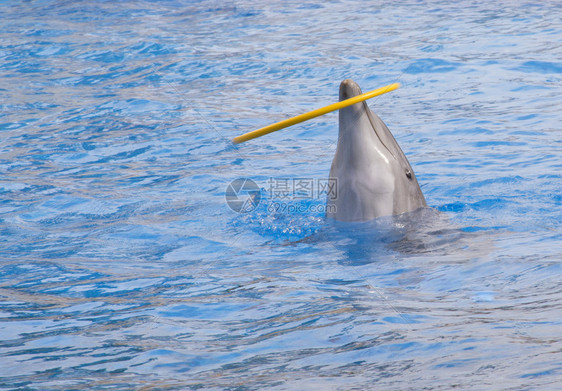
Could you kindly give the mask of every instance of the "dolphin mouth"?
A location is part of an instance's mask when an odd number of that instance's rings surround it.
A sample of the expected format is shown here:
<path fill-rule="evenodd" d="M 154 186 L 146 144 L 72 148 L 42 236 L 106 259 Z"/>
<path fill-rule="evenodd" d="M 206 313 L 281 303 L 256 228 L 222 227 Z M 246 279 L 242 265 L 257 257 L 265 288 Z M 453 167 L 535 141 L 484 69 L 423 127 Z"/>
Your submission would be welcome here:
<path fill-rule="evenodd" d="M 346 79 L 341 82 L 340 86 L 339 95 L 340 101 L 352 98 L 363 93 L 360 87 L 354 80 L 350 79 Z M 377 130 L 377 122 L 374 117 L 366 102 L 357 103 L 363 105 L 363 110 L 367 113 L 371 126 L 379 141 L 390 154 L 392 157 L 396 159 L 396 157 L 386 144 L 384 143 L 383 139 Z M 381 127 L 380 131 L 385 131 Z"/>
<path fill-rule="evenodd" d="M 397 160 L 397 157 L 391 148 L 386 144 L 384 140 L 389 140 L 394 139 L 392 135 L 382 134 L 381 133 L 389 132 L 384 124 L 369 108 L 366 101 L 355 104 L 358 105 L 363 105 L 362 108 L 367 115 L 373 131 L 380 143 L 393 159 Z M 363 93 L 359 85 L 353 79 L 345 79 L 340 84 L 339 95 L 340 101 L 352 98 Z"/>
<path fill-rule="evenodd" d="M 380 142 L 388 152 L 395 160 L 397 158 L 396 157 L 390 148 L 386 145 L 381 136 L 377 130 L 376 121 L 371 111 L 365 102 L 361 102 L 365 105 L 365 110 L 366 112 L 374 132 L 379 140 Z M 385 131 L 381 127 L 380 131 Z"/>
<path fill-rule="evenodd" d="M 356 82 L 351 79 L 345 79 L 340 83 L 339 96 L 340 101 L 348 99 L 358 95 L 362 94 L 361 88 L 359 86 Z"/>

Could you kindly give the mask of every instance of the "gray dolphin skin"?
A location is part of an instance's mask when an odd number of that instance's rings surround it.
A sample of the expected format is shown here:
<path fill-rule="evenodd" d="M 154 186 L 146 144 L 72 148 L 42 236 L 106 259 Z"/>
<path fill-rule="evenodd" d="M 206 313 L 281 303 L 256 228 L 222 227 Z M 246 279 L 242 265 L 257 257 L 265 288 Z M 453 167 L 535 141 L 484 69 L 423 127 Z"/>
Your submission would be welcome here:
<path fill-rule="evenodd" d="M 339 110 L 339 132 L 337 148 L 330 171 L 330 177 L 335 185 L 335 192 L 328 196 L 326 208 L 326 217 L 340 221 L 368 221 L 381 216 L 396 215 L 415 210 L 427 205 L 412 168 L 403 152 L 388 128 L 376 114 L 372 113 L 364 101 Z M 340 84 L 339 101 L 353 97 L 362 93 L 360 88 L 352 79 L 346 79 Z"/>

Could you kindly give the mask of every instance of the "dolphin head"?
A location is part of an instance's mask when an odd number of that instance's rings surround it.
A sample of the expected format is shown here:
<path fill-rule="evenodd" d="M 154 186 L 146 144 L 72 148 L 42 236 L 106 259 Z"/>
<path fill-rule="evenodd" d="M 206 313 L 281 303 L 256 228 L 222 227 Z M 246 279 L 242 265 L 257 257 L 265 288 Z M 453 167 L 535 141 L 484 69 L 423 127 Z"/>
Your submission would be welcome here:
<path fill-rule="evenodd" d="M 412 168 L 401 149 L 386 125 L 376 114 L 372 113 L 364 101 L 339 110 L 339 133 L 336 153 L 331 166 L 330 177 L 335 183 L 335 192 L 329 195 L 327 205 L 327 216 L 342 221 L 366 221 L 381 216 L 400 214 L 426 206 L 426 203 Z M 360 88 L 352 79 L 345 79 L 340 86 L 340 101 L 351 98 L 362 93 Z"/>

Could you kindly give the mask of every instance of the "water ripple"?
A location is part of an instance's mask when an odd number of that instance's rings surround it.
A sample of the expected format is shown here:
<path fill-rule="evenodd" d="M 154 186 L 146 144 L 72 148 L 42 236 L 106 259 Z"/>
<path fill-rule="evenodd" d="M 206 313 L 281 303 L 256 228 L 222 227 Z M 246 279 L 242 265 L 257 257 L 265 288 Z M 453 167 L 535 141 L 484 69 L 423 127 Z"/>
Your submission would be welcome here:
<path fill-rule="evenodd" d="M 274 1 L 262 6 L 245 0 L 218 2 L 74 2 L 50 0 L 41 2 L 7 2 L 0 17 L 0 329 L 0 388 L 11 389 L 389 389 L 500 389 L 556 388 L 561 374 L 558 340 L 560 333 L 560 163 L 560 5 L 554 2 L 510 4 L 408 1 L 370 5 L 353 0 L 321 4 Z M 296 178 L 319 181 L 327 178 L 337 139 L 337 113 L 235 147 L 229 141 L 233 136 L 336 101 L 339 82 L 350 76 L 366 90 L 398 80 L 403 88 L 368 103 L 385 120 L 411 161 L 430 207 L 410 214 L 358 224 L 338 224 L 324 220 L 324 197 L 278 199 L 267 185 L 270 180 Z M 261 188 L 262 201 L 252 213 L 235 213 L 225 202 L 225 189 L 235 178 L 252 178 Z"/>

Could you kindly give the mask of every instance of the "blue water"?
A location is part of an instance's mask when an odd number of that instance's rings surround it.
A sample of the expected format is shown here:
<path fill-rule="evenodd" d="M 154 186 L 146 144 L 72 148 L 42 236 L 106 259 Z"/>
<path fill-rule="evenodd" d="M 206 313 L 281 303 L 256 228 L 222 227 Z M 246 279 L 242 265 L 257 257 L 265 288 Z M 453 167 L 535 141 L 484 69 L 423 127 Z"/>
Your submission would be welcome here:
<path fill-rule="evenodd" d="M 559 2 L 389 2 L 225 1 L 43 1 L 2 1 L 0 21 L 0 389 L 13 390 L 199 389 L 220 390 L 284 390 L 557 389 L 562 381 L 561 186 L 562 7 Z M 325 195 L 306 191 L 306 182 L 316 186 L 327 179 L 337 137 L 337 112 L 235 147 L 231 137 L 336 101 L 340 81 L 351 77 L 366 91 L 394 82 L 403 84 L 399 90 L 368 101 L 371 108 L 385 121 L 408 156 L 431 208 L 399 217 L 354 224 L 335 224 L 324 220 Z M 260 203 L 245 214 L 231 210 L 224 195 L 228 186 L 236 178 L 249 178 L 259 186 Z"/>

